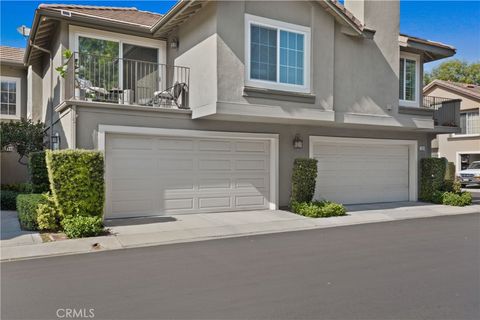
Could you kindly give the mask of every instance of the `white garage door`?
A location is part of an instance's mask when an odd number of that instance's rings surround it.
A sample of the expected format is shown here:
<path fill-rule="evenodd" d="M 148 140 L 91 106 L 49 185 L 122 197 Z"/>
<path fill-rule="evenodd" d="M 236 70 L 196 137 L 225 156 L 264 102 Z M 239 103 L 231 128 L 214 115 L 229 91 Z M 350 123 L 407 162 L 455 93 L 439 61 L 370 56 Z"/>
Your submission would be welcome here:
<path fill-rule="evenodd" d="M 239 210 L 268 209 L 270 189 L 270 139 L 257 139 L 253 140 L 229 138 L 217 139 L 186 137 L 147 136 L 112 134 L 106 134 L 106 165 L 107 195 L 106 218 L 112 218 L 142 216 L 153 216 L 165 214 L 174 214 Z"/>
<path fill-rule="evenodd" d="M 385 144 L 373 143 L 363 143 L 360 138 L 357 143 L 354 138 L 347 140 L 350 142 L 328 141 L 316 141 L 312 136 L 311 155 L 318 160 L 318 172 L 315 195 L 315 199 L 326 199 L 345 204 L 373 203 L 378 202 L 409 201 L 409 146 L 385 142 Z"/>

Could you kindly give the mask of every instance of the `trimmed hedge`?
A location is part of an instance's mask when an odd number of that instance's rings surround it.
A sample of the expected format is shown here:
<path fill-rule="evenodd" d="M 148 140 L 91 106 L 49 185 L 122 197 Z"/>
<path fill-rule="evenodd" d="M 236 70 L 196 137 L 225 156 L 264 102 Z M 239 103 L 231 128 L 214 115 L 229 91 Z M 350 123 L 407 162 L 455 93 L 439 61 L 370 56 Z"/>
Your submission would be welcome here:
<path fill-rule="evenodd" d="M 313 218 L 323 217 L 342 216 L 346 215 L 346 210 L 344 206 L 340 204 L 328 201 L 315 201 L 311 202 L 292 202 L 291 206 L 292 212 L 308 217 L 315 217 Z"/>
<path fill-rule="evenodd" d="M 471 204 L 472 202 L 472 197 L 471 193 L 467 192 L 455 193 L 457 192 L 448 192 L 436 191 L 434 194 L 432 201 L 433 202 L 437 204 L 441 204 L 453 206 L 466 206 Z"/>
<path fill-rule="evenodd" d="M 16 210 L 16 197 L 20 194 L 27 194 L 32 192 L 32 185 L 29 183 L 20 183 L 16 184 L 2 184 L 0 188 L 1 188 L 0 195 L 0 209 L 5 210 Z"/>
<path fill-rule="evenodd" d="M 46 161 L 51 190 L 56 207 L 57 206 L 60 215 L 65 217 L 82 216 L 101 216 L 103 213 L 104 201 L 104 167 L 103 154 L 97 151 L 79 150 L 58 150 L 56 151 L 46 150 Z"/>
<path fill-rule="evenodd" d="M 75 217 L 70 217 L 63 220 L 62 224 L 64 232 L 69 238 L 77 238 L 97 236 L 103 234 L 104 230 L 101 217 L 95 216 L 73 216 Z"/>
<path fill-rule="evenodd" d="M 19 183 L 15 184 L 2 184 L 0 188 L 1 190 L 6 191 L 14 191 L 18 193 L 32 193 L 33 187 L 31 183 Z"/>
<path fill-rule="evenodd" d="M 421 161 L 420 192 L 419 198 L 424 201 L 432 202 L 433 196 L 435 191 L 440 190 L 444 187 L 444 183 L 447 163 L 446 158 L 423 158 Z"/>
<path fill-rule="evenodd" d="M 19 193 L 16 191 L 5 190 L 1 190 L 0 201 L 0 206 L 1 210 L 16 210 L 16 198 Z"/>
<path fill-rule="evenodd" d="M 45 202 L 45 196 L 41 194 L 21 194 L 17 196 L 17 208 L 19 221 L 22 229 L 27 230 L 38 230 L 37 217 L 37 209 L 40 204 Z"/>
<path fill-rule="evenodd" d="M 33 185 L 33 192 L 37 193 L 50 192 L 50 187 L 47 168 L 46 164 L 45 157 L 46 156 L 45 151 L 40 151 L 38 152 L 34 152 L 30 153 L 29 158 L 28 167 L 31 181 Z"/>
<path fill-rule="evenodd" d="M 49 194 L 43 194 L 45 200 L 38 204 L 37 211 L 36 209 L 37 214 L 37 218 L 38 230 L 44 230 L 55 231 L 60 228 L 61 218 L 54 202 L 53 197 Z"/>
<path fill-rule="evenodd" d="M 298 202 L 296 203 L 306 202 L 310 202 L 313 198 L 315 190 L 316 179 L 317 175 L 317 160 L 309 158 L 298 158 L 294 160 L 292 176 L 292 184 L 291 199 L 291 203 Z"/>

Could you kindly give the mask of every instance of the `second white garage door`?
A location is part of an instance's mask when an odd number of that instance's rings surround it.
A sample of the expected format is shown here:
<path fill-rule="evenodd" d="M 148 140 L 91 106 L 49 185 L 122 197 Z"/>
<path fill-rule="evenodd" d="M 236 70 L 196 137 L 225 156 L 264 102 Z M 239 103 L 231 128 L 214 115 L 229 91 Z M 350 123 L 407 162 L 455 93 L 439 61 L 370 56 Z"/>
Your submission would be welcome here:
<path fill-rule="evenodd" d="M 413 200 L 410 191 L 413 180 L 410 170 L 410 150 L 417 150 L 409 144 L 402 144 L 395 140 L 355 139 L 311 137 L 311 156 L 318 160 L 318 172 L 315 195 L 315 199 L 326 199 L 345 204 L 373 203 L 380 202 L 405 201 Z"/>
<path fill-rule="evenodd" d="M 270 141 L 266 139 L 202 138 L 166 136 L 146 136 L 119 134 L 106 134 L 106 169 L 107 191 L 106 218 L 112 218 L 205 212 L 212 212 L 238 210 L 269 209 L 270 201 Z"/>

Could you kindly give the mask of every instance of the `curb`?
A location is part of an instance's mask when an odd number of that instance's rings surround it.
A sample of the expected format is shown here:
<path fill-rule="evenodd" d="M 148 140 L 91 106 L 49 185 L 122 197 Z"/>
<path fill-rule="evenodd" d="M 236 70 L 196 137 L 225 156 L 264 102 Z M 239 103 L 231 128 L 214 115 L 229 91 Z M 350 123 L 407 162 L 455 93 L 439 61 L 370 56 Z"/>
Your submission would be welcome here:
<path fill-rule="evenodd" d="M 114 235 L 100 237 L 77 239 L 65 240 L 58 242 L 49 242 L 50 246 L 58 245 L 62 246 L 67 244 L 66 241 L 84 242 L 90 249 L 69 250 L 67 249 L 54 251 L 50 253 L 35 255 L 18 255 L 12 254 L 12 257 L 4 258 L 4 251 L 15 251 L 21 249 L 22 246 L 10 247 L 0 247 L 1 255 L 0 262 L 8 262 L 70 255 L 102 252 L 164 245 L 185 243 L 223 239 L 261 235 L 310 230 L 352 226 L 366 224 L 430 218 L 472 214 L 479 214 L 480 211 L 469 211 L 467 212 L 438 214 L 413 217 L 398 218 L 382 214 L 375 219 L 367 220 L 351 221 L 339 222 L 326 225 L 315 224 L 316 219 L 308 220 L 294 220 L 290 221 L 306 221 L 314 223 L 302 226 L 286 228 L 275 228 L 267 230 L 263 230 L 246 232 L 240 232 L 229 234 L 222 234 L 206 236 L 196 236 L 146 243 L 134 244 L 122 243 L 122 236 Z M 26 245 L 22 247 L 27 250 L 31 250 L 38 246 L 44 246 L 48 243 L 39 243 L 41 244 Z M 100 248 L 96 249 L 91 248 L 96 243 L 100 244 Z M 208 228 L 199 228 L 197 229 L 189 229 L 189 231 L 203 229 Z"/>

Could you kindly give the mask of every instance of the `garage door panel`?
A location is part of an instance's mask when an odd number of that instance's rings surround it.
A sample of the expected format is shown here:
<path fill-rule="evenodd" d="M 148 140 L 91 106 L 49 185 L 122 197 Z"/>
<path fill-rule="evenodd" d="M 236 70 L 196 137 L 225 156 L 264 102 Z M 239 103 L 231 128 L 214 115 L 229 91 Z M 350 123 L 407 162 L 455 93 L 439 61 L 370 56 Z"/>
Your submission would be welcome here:
<path fill-rule="evenodd" d="M 156 150 L 160 150 L 165 151 L 163 150 L 178 151 L 193 151 L 194 149 L 194 142 L 191 140 L 167 138 L 168 139 L 158 139 L 158 137 L 155 141 Z"/>
<path fill-rule="evenodd" d="M 140 199 L 136 200 L 132 200 L 112 201 L 112 211 L 116 213 L 123 214 L 120 216 L 125 216 L 124 214 L 134 213 L 136 214 L 143 213 L 147 213 L 152 211 L 154 207 L 152 199 Z"/>
<path fill-rule="evenodd" d="M 199 208 L 202 209 L 224 208 L 227 209 L 231 207 L 231 197 L 223 196 L 225 197 L 201 197 L 197 200 L 199 200 Z"/>
<path fill-rule="evenodd" d="M 225 140 L 200 140 L 198 143 L 198 150 L 201 151 L 211 151 L 220 152 L 218 151 L 230 152 L 232 149 L 232 145 L 231 141 Z"/>
<path fill-rule="evenodd" d="M 239 142 L 235 142 L 234 147 L 235 151 L 245 153 L 243 152 L 254 153 L 264 153 L 268 151 L 268 142 L 260 141 L 251 142 L 241 141 L 237 141 Z"/>
<path fill-rule="evenodd" d="M 199 191 L 208 190 L 220 190 L 218 189 L 224 190 L 231 189 L 232 181 L 232 179 L 227 178 L 221 179 L 203 178 L 199 178 L 198 187 Z"/>
<path fill-rule="evenodd" d="M 198 163 L 198 169 L 203 171 L 205 170 L 212 171 L 231 170 L 233 166 L 232 164 L 232 160 L 228 159 L 220 160 L 222 159 L 200 159 Z"/>
<path fill-rule="evenodd" d="M 242 196 L 240 195 L 235 197 L 235 203 L 237 207 L 246 207 L 261 206 L 266 205 L 265 201 L 265 197 L 262 195 L 255 196 L 249 195 Z"/>
<path fill-rule="evenodd" d="M 121 136 L 111 142 L 110 147 L 113 150 L 153 150 L 154 139 L 152 138 L 137 137 L 129 136 Z"/>
<path fill-rule="evenodd" d="M 315 141 L 312 146 L 312 156 L 318 160 L 318 171 L 315 194 L 315 199 L 326 199 L 346 204 L 397 201 L 405 201 L 409 199 L 409 149 L 408 145 L 370 144 L 353 142 L 354 138 L 348 143 Z"/>
<path fill-rule="evenodd" d="M 133 139 L 120 135 L 107 135 L 106 147 L 107 177 L 107 217 L 116 217 L 173 214 L 251 209 L 265 209 L 269 207 L 270 181 L 269 165 L 270 161 L 270 144 L 269 140 L 217 139 L 162 137 L 143 137 L 149 143 L 142 143 L 142 136 L 138 136 Z M 132 144 L 141 143 L 144 149 L 130 149 L 121 145 L 123 143 Z M 131 200 L 130 205 L 124 205 Z"/>
<path fill-rule="evenodd" d="M 190 210 L 194 209 L 194 199 L 192 198 L 179 198 L 175 199 L 164 199 L 163 202 L 164 204 L 162 209 L 165 210 Z"/>

